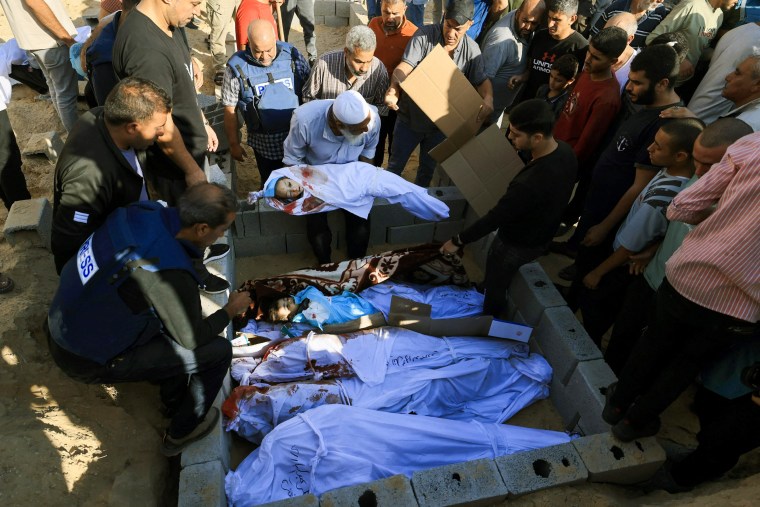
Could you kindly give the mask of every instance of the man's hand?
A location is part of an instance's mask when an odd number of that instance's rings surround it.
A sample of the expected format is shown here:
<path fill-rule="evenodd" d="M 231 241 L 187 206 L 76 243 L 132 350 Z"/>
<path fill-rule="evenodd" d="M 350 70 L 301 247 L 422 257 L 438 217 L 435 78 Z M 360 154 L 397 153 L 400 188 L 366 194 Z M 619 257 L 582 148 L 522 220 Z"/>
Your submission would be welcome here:
<path fill-rule="evenodd" d="M 396 92 L 395 88 L 391 87 L 386 91 L 385 98 L 385 105 L 394 111 L 398 111 L 398 96 Z"/>
<path fill-rule="evenodd" d="M 237 143 L 235 144 L 230 144 L 230 153 L 233 159 L 237 161 L 242 162 L 246 160 L 247 155 L 241 144 Z"/>
<path fill-rule="evenodd" d="M 512 90 L 516 88 L 528 79 L 530 73 L 526 72 L 520 75 L 515 76 L 511 77 L 508 81 L 508 87 Z"/>
<path fill-rule="evenodd" d="M 585 287 L 592 290 L 596 290 L 602 278 L 596 271 L 591 271 L 582 280 Z"/>
<path fill-rule="evenodd" d="M 231 320 L 235 316 L 240 314 L 247 310 L 252 301 L 249 291 L 233 291 L 230 295 L 227 303 L 224 308 Z"/>
<path fill-rule="evenodd" d="M 207 150 L 211 152 L 215 152 L 218 147 L 219 143 L 218 142 L 218 138 L 216 133 L 210 125 L 206 124 L 205 129 L 208 137 Z"/>
<path fill-rule="evenodd" d="M 660 116 L 662 118 L 687 118 L 696 117 L 696 115 L 687 108 L 680 106 L 674 106 L 661 111 Z"/>
<path fill-rule="evenodd" d="M 199 183 L 206 182 L 207 180 L 205 173 L 201 169 L 190 173 L 186 173 L 185 180 L 187 187 L 189 187 Z"/>
<path fill-rule="evenodd" d="M 608 233 L 608 231 L 603 226 L 599 225 L 595 225 L 588 230 L 581 244 L 588 247 L 595 246 L 599 244 L 604 240 Z"/>
<path fill-rule="evenodd" d="M 476 118 L 476 123 L 481 123 L 490 120 L 491 115 L 493 112 L 493 104 L 492 100 L 484 100 L 484 103 L 481 105 L 480 110 Z"/>
<path fill-rule="evenodd" d="M 646 269 L 646 268 L 653 258 L 659 247 L 662 242 L 656 242 L 643 250 L 629 257 L 629 273 L 633 275 L 641 275 Z"/>
<path fill-rule="evenodd" d="M 446 255 L 451 255 L 456 254 L 459 250 L 461 248 L 455 245 L 452 240 L 448 240 L 447 242 L 443 244 L 439 250 L 441 254 Z"/>

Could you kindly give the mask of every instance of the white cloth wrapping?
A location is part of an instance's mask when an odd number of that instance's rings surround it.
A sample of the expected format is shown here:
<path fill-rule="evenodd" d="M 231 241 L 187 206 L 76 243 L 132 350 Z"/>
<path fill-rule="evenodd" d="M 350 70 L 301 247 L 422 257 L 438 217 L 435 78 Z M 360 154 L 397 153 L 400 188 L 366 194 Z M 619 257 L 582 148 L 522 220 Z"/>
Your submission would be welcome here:
<path fill-rule="evenodd" d="M 514 356 L 528 357 L 528 344 L 495 338 L 467 337 L 434 337 L 401 328 L 387 326 L 339 335 L 310 333 L 305 337 L 286 340 L 273 347 L 258 365 L 239 361 L 232 367 L 232 376 L 242 385 L 250 385 L 257 382 L 276 383 L 311 379 L 316 380 L 357 376 L 366 384 L 373 386 L 383 382 L 387 374 L 413 368 L 438 368 L 466 358 L 478 357 L 507 359 Z"/>
<path fill-rule="evenodd" d="M 362 218 L 367 218 L 376 197 L 383 197 L 393 204 L 398 203 L 417 218 L 435 221 L 448 218 L 450 210 L 446 204 L 429 194 L 426 189 L 409 182 L 395 174 L 363 162 L 355 162 L 346 164 L 304 165 L 293 166 L 274 170 L 263 187 L 283 177 L 291 178 L 303 187 L 303 196 L 289 203 L 272 197 L 266 197 L 268 203 L 273 207 L 292 215 L 302 215 L 330 211 L 341 208 Z M 264 196 L 264 191 L 249 193 L 249 201 L 254 202 Z"/>
<path fill-rule="evenodd" d="M 376 480 L 398 474 L 410 477 L 415 471 L 465 461 L 495 457 L 569 442 L 571 438 L 565 433 L 497 424 L 485 424 L 475 421 L 466 422 L 419 416 L 394 414 L 340 405 L 326 405 L 301 414 L 277 427 L 263 441 L 236 469 L 227 474 L 225 488 L 230 506 L 256 505 L 310 493 L 318 495 L 330 490 Z"/>
<path fill-rule="evenodd" d="M 400 283 L 389 280 L 383 283 L 372 286 L 359 293 L 361 297 L 369 302 L 388 319 L 392 296 L 396 295 L 417 302 L 424 303 L 431 306 L 431 318 L 435 319 L 468 317 L 482 314 L 484 295 L 480 293 L 474 288 L 468 288 L 449 285 L 435 286 Z"/>
<path fill-rule="evenodd" d="M 532 353 L 528 358 L 495 359 L 479 358 L 466 359 L 437 369 L 421 368 L 403 371 L 387 375 L 383 384 L 369 386 L 357 378 L 311 383 L 307 382 L 252 386 L 241 386 L 235 389 L 225 405 L 225 414 L 229 405 L 237 408 L 237 414 L 228 421 L 227 430 L 235 432 L 256 444 L 276 426 L 307 410 L 326 404 L 342 404 L 394 413 L 410 413 L 451 419 L 498 423 L 507 420 L 520 410 L 537 400 L 548 397 L 552 370 L 544 358 Z"/>

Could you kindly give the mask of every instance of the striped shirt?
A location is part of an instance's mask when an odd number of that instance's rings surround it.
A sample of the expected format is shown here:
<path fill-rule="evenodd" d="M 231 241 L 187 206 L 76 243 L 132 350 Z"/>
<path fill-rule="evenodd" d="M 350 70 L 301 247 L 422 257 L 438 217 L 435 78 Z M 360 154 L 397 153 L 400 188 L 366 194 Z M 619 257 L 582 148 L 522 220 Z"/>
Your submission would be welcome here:
<path fill-rule="evenodd" d="M 376 106 L 380 115 L 386 116 L 388 109 L 385 103 L 385 94 L 389 86 L 389 77 L 384 65 L 377 57 L 373 57 L 369 72 L 363 76 L 357 76 L 353 83 L 349 82 L 346 66 L 344 49 L 323 54 L 316 62 L 308 79 L 303 88 L 303 103 L 319 99 L 335 99 L 341 93 L 348 90 L 354 90 L 361 94 L 368 104 Z"/>
<path fill-rule="evenodd" d="M 664 5 L 660 4 L 655 9 L 646 11 L 637 21 L 638 26 L 633 39 L 630 45 L 636 49 L 640 49 L 646 46 L 646 38 L 654 29 L 668 15 L 668 10 Z M 607 21 L 619 13 L 630 12 L 632 0 L 617 0 L 608 6 L 601 15 L 590 31 L 591 36 L 597 35 L 599 31 L 605 27 Z"/>
<path fill-rule="evenodd" d="M 682 296 L 699 305 L 714 311 L 753 323 L 760 321 L 760 132 L 746 136 L 730 146 L 720 163 L 714 165 L 708 173 L 674 199 L 668 209 L 667 218 L 693 224 L 700 223 L 685 238 L 682 245 L 666 264 L 666 278 Z M 712 205 L 717 202 L 715 210 L 711 213 Z"/>

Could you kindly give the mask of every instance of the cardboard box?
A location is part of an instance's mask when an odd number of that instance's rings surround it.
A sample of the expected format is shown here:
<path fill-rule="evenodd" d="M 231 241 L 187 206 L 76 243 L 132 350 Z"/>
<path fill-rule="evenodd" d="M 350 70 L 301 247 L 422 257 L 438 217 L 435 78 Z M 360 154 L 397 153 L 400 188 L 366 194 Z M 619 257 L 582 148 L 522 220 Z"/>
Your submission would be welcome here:
<path fill-rule="evenodd" d="M 495 124 L 476 136 L 480 126 L 475 120 L 482 107 L 482 98 L 457 67 L 442 47 L 436 46 L 401 84 L 402 89 L 448 138 L 429 153 L 438 161 L 478 215 L 482 216 L 493 208 L 506 191 L 508 184 L 524 165 L 511 145 Z"/>
<path fill-rule="evenodd" d="M 429 305 L 412 301 L 402 297 L 392 296 L 388 321 L 388 325 L 406 328 L 424 334 L 434 336 L 486 336 L 509 339 L 528 343 L 533 327 L 496 319 L 491 316 L 483 316 L 443 319 L 434 319 L 430 317 L 433 308 Z"/>

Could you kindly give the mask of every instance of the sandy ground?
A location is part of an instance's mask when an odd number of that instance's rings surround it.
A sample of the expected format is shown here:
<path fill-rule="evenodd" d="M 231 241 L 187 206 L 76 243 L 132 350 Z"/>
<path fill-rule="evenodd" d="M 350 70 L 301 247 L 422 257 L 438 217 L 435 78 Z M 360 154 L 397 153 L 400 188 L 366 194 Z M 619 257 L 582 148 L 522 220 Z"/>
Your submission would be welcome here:
<path fill-rule="evenodd" d="M 157 389 L 149 384 L 109 385 L 85 385 L 74 382 L 60 372 L 50 359 L 42 326 L 57 280 L 50 252 L 24 244 L 13 248 L 0 238 L 0 268 L 16 281 L 16 291 L 0 297 L 0 472 L 0 503 L 7 505 L 139 505 L 176 505 L 178 461 L 163 458 L 157 450 L 166 421 L 160 415 Z M 708 484 L 691 493 L 674 496 L 659 492 L 644 497 L 637 489 L 597 485 L 560 488 L 510 501 L 510 505 L 552 506 L 557 505 L 755 505 L 760 494 L 760 453 L 751 453 L 722 481 Z M 34 99 L 37 93 L 17 85 L 8 111 L 22 149 L 32 134 L 62 128 L 50 103 Z M 239 279 L 284 272 L 314 262 L 310 254 L 283 256 L 266 256 L 239 262 Z M 666 427 L 661 436 L 692 446 L 698 422 L 688 414 L 688 393 L 666 413 Z M 52 199 L 53 166 L 44 158 L 24 158 L 24 170 L 32 196 Z M 561 421 L 549 402 L 540 402 L 509 421 L 529 426 L 561 429 Z M 204 93 L 213 94 L 209 55 L 203 40 L 208 29 L 205 23 L 199 31 L 189 33 L 196 54 L 207 66 Z M 341 47 L 345 29 L 317 28 L 319 51 Z M 240 165 L 238 187 L 242 193 L 258 187 L 260 182 L 253 162 Z M 81 13 L 97 3 L 64 0 L 77 25 L 83 24 Z M 542 260 L 552 274 L 568 261 L 549 257 Z M 4 17 L 0 11 L 0 36 L 4 41 L 13 36 Z M 411 180 L 416 161 L 412 159 L 404 175 Z M 299 32 L 292 37 L 298 47 L 304 46 Z M 0 208 L 0 228 L 4 225 L 7 213 Z M 238 460 L 245 454 L 241 445 Z"/>

